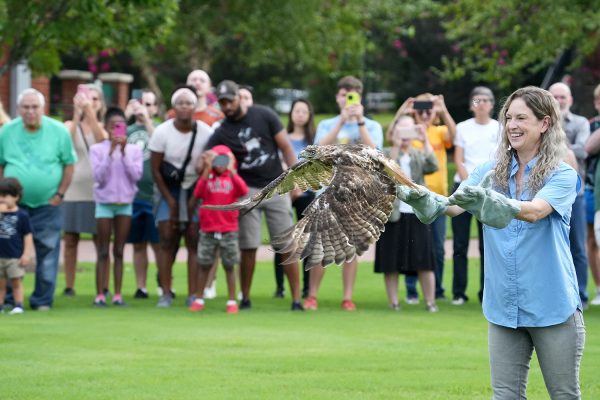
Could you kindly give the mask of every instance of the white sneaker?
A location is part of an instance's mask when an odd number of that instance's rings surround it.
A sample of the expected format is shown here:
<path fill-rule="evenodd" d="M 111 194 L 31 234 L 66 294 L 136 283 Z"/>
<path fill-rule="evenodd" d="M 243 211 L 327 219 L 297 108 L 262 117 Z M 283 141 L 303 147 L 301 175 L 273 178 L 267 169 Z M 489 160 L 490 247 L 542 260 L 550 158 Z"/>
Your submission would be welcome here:
<path fill-rule="evenodd" d="M 418 297 L 407 297 L 405 300 L 408 305 L 418 305 L 419 303 L 420 302 Z"/>
<path fill-rule="evenodd" d="M 460 306 L 465 304 L 465 299 L 463 297 L 459 297 L 452 300 L 452 305 Z"/>
<path fill-rule="evenodd" d="M 8 313 L 11 315 L 19 314 L 23 314 L 24 312 L 23 308 L 21 307 L 15 307 Z"/>
<path fill-rule="evenodd" d="M 600 294 L 596 294 L 595 298 L 590 302 L 591 305 L 596 306 L 600 305 Z"/>
<path fill-rule="evenodd" d="M 207 299 L 215 299 L 217 296 L 216 284 L 216 280 L 213 280 L 212 284 L 204 290 L 204 298 Z"/>

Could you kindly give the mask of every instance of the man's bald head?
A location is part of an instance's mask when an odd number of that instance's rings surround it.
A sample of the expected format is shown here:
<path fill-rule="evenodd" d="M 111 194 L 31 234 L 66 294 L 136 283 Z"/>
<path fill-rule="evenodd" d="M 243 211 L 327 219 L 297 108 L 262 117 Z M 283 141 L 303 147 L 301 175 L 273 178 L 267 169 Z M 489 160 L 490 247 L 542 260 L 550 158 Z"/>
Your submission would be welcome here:
<path fill-rule="evenodd" d="M 550 86 L 549 91 L 559 104 L 561 112 L 564 114 L 568 112 L 573 102 L 573 99 L 571 93 L 570 87 L 564 83 L 558 82 Z"/>
<path fill-rule="evenodd" d="M 211 88 L 211 81 L 209 75 L 203 70 L 198 69 L 189 73 L 187 79 L 186 84 L 194 87 L 199 98 L 206 96 L 209 92 Z"/>

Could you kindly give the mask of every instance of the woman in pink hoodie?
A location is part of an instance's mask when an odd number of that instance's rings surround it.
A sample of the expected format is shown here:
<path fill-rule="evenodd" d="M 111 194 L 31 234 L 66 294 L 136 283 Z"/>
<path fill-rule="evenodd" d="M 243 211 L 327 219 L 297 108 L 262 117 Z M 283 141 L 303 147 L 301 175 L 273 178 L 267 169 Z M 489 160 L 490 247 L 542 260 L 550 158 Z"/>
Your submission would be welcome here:
<path fill-rule="evenodd" d="M 106 307 L 106 299 L 102 288 L 110 269 L 103 266 L 108 265 L 110 238 L 114 231 L 113 257 L 114 261 L 114 295 L 112 301 L 113 305 L 121 306 L 125 305 L 122 299 L 121 292 L 123 272 L 123 251 L 131 223 L 132 205 L 137 189 L 137 182 L 141 177 L 143 170 L 143 155 L 140 147 L 126 142 L 126 124 L 124 112 L 117 108 L 112 108 L 107 111 L 105 118 L 105 126 L 110 138 L 90 147 L 90 160 L 94 177 L 94 193 L 96 204 L 95 214 L 97 226 L 98 250 L 96 268 L 96 286 L 97 294 L 93 304 L 98 307 Z"/>

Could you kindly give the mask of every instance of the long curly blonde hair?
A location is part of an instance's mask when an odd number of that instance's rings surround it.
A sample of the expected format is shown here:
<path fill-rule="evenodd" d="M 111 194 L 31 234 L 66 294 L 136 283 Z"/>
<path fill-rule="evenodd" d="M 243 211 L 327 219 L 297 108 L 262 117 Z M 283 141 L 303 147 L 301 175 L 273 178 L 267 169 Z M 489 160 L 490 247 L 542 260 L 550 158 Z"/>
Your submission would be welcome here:
<path fill-rule="evenodd" d="M 565 157 L 567 149 L 566 136 L 562 128 L 559 107 L 558 103 L 548 91 L 534 86 L 528 86 L 517 90 L 510 95 L 505 102 L 499 114 L 500 122 L 502 126 L 501 141 L 496 154 L 496 162 L 494 181 L 504 193 L 508 192 L 508 181 L 510 176 L 512 156 L 518 157 L 517 152 L 512 149 L 508 140 L 506 114 L 512 102 L 518 98 L 522 99 L 538 120 L 549 117 L 549 127 L 541 136 L 541 142 L 537 156 L 539 157 L 528 178 L 527 186 L 532 197 L 542 188 L 548 178 L 558 167 Z"/>

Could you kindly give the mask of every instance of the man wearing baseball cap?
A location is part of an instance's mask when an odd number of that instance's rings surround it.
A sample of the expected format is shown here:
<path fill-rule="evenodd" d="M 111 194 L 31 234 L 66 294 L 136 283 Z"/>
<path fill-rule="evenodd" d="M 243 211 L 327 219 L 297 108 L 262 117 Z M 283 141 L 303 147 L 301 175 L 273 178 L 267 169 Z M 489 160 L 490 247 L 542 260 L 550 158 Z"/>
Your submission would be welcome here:
<path fill-rule="evenodd" d="M 289 168 L 297 162 L 295 154 L 288 140 L 286 132 L 277 115 L 269 108 L 259 105 L 248 106 L 240 102 L 239 86 L 231 80 L 224 80 L 217 85 L 215 92 L 225 118 L 206 144 L 205 149 L 210 149 L 219 144 L 227 146 L 233 153 L 237 161 L 239 174 L 249 187 L 251 197 L 283 172 L 279 151 L 283 156 L 284 161 Z M 241 282 L 242 298 L 240 309 L 251 309 L 250 291 L 256 260 L 256 251 L 261 243 L 261 212 L 265 213 L 271 239 L 280 234 L 293 225 L 291 201 L 289 196 L 275 196 L 261 204 L 240 218 L 239 233 L 239 243 L 241 251 Z M 302 311 L 303 307 L 300 303 L 300 290 L 298 261 L 284 266 L 284 270 L 290 285 L 293 299 L 292 311 Z M 283 254 L 283 259 L 287 258 L 290 254 Z"/>

